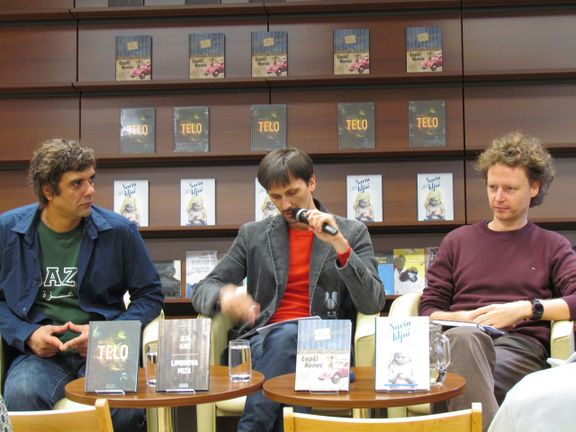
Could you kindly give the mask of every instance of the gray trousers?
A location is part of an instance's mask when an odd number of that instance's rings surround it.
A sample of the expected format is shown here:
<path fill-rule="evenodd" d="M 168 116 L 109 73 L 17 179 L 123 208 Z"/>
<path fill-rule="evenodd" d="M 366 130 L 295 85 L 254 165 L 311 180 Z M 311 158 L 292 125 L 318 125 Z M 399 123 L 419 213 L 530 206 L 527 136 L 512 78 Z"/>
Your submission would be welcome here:
<path fill-rule="evenodd" d="M 509 334 L 493 339 L 479 329 L 471 327 L 455 327 L 446 331 L 445 335 L 449 338 L 451 346 L 452 360 L 449 371 L 463 376 L 466 381 L 464 393 L 460 396 L 446 402 L 444 407 L 451 411 L 471 408 L 471 402 L 481 402 L 483 413 L 483 430 L 487 430 L 499 406 L 509 389 L 513 387 L 519 380 L 529 373 L 546 368 L 547 351 L 540 342 L 531 337 L 518 334 Z M 444 411 L 440 403 L 434 407 L 434 411 Z"/>

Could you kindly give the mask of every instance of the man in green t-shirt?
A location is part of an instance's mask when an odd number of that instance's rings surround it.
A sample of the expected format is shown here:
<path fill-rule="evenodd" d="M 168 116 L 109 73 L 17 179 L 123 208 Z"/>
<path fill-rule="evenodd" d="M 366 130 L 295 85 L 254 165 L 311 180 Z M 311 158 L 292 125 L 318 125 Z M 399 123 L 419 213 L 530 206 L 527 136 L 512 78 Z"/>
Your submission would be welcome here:
<path fill-rule="evenodd" d="M 4 395 L 9 410 L 34 410 L 51 409 L 58 400 L 64 397 L 64 388 L 67 383 L 85 374 L 89 322 L 99 320 L 139 320 L 144 326 L 160 313 L 163 301 L 158 275 L 136 226 L 121 216 L 94 205 L 96 163 L 93 151 L 73 141 L 54 139 L 41 144 L 30 162 L 29 177 L 39 203 L 12 210 L 0 215 L 0 335 L 15 354 L 6 375 Z M 144 410 L 115 409 L 112 413 L 115 431 L 143 431 L 145 424 Z M 128 291 L 132 302 L 126 309 L 123 298 Z"/>

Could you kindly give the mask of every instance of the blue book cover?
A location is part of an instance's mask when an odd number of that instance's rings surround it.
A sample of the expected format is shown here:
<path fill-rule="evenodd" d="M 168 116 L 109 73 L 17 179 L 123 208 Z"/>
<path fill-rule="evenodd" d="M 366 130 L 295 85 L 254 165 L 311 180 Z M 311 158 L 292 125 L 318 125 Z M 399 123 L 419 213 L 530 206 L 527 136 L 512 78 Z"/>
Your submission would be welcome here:
<path fill-rule="evenodd" d="M 252 77 L 288 76 L 288 68 L 287 41 L 287 32 L 275 31 L 277 32 L 251 32 L 251 39 L 252 71 Z"/>
<path fill-rule="evenodd" d="M 424 27 L 406 27 L 406 34 L 407 73 L 430 72 L 441 72 L 443 68 L 442 43 L 442 28 L 434 26 L 428 26 Z"/>
<path fill-rule="evenodd" d="M 385 295 L 394 295 L 394 272 L 393 255 L 392 251 L 388 252 L 376 253 L 376 257 L 378 262 L 378 272 L 380 279 L 384 285 Z"/>

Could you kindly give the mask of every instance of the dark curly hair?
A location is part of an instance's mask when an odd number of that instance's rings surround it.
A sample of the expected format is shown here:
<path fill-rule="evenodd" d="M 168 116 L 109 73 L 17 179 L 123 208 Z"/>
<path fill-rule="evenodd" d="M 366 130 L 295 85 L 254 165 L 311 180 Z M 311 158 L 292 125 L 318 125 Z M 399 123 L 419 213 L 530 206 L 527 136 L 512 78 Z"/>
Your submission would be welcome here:
<path fill-rule="evenodd" d="M 96 161 L 93 149 L 81 146 L 77 141 L 58 138 L 44 141 L 34 153 L 30 163 L 28 176 L 29 182 L 33 189 L 42 208 L 49 203 L 42 189 L 46 184 L 55 195 L 59 195 L 60 191 L 59 187 L 59 183 L 64 173 L 71 171 L 83 171 L 91 167 L 96 167 Z"/>

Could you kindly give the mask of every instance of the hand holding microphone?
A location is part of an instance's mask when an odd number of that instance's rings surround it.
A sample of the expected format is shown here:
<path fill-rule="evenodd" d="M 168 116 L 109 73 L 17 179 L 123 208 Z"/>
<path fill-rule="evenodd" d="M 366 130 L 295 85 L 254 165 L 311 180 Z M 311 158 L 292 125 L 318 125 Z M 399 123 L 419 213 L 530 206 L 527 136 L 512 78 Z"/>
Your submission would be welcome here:
<path fill-rule="evenodd" d="M 309 225 L 308 216 L 307 218 L 306 212 L 308 212 L 308 209 L 297 208 L 293 208 L 291 211 L 294 218 L 299 222 Z M 322 231 L 333 236 L 334 236 L 338 233 L 338 229 L 335 228 L 327 223 L 324 223 L 322 227 Z"/>

